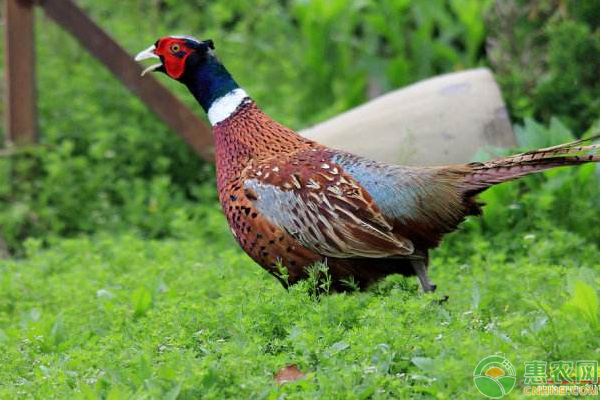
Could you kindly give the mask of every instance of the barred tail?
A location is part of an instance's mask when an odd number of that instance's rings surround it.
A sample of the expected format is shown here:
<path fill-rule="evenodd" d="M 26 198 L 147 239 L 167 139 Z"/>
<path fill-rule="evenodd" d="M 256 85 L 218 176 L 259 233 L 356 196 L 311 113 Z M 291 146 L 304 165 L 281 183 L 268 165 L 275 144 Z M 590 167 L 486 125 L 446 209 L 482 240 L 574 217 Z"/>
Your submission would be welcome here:
<path fill-rule="evenodd" d="M 600 144 L 588 144 L 600 138 L 600 134 L 587 139 L 583 139 L 568 143 L 543 149 L 533 150 L 523 153 L 482 163 L 476 162 L 467 165 L 470 169 L 464 180 L 470 195 L 478 193 L 496 184 L 515 179 L 534 173 L 544 171 L 556 167 L 578 165 L 593 162 L 600 162 L 600 154 L 583 154 L 600 149 Z"/>

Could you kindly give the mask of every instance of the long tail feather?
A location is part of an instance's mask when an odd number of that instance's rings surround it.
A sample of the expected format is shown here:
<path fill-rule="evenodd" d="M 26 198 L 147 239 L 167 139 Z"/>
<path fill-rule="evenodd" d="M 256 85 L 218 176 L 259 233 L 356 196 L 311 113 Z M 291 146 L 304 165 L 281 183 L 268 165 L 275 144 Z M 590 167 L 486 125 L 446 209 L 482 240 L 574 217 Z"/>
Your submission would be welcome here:
<path fill-rule="evenodd" d="M 493 185 L 556 167 L 578 165 L 593 162 L 600 162 L 600 155 L 583 153 L 600 149 L 600 144 L 588 144 L 600 138 L 600 134 L 589 138 L 547 148 L 534 150 L 519 154 L 486 162 L 468 164 L 470 171 L 467 175 L 465 181 L 469 194 L 476 194 Z"/>

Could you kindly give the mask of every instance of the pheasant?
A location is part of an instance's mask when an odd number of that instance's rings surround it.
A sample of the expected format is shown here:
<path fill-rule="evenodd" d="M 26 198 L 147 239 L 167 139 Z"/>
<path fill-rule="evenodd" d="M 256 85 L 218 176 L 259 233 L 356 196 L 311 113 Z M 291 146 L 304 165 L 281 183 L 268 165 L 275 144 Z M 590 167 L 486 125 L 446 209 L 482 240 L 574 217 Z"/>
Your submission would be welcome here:
<path fill-rule="evenodd" d="M 481 215 L 482 210 L 476 196 L 493 185 L 556 167 L 600 161 L 600 155 L 586 154 L 600 147 L 590 143 L 594 138 L 531 151 L 490 161 L 439 167 L 409 167 L 378 162 L 328 147 L 303 137 L 267 116 L 236 82 L 215 55 L 212 40 L 201 41 L 189 36 L 167 36 L 134 57 L 138 61 L 151 58 L 159 61 L 144 70 L 142 75 L 150 71 L 160 71 L 185 85 L 207 114 L 213 130 L 216 153 L 217 186 L 220 202 L 235 239 L 250 257 L 287 286 L 307 277 L 309 267 L 319 261 L 327 263 L 333 290 L 346 290 L 350 280 L 363 289 L 390 274 L 416 275 L 423 290 L 429 292 L 437 289 L 428 276 L 429 250 L 437 246 L 445 234 L 455 230 L 467 215 Z M 281 273 L 282 265 L 288 272 L 284 280 Z"/>

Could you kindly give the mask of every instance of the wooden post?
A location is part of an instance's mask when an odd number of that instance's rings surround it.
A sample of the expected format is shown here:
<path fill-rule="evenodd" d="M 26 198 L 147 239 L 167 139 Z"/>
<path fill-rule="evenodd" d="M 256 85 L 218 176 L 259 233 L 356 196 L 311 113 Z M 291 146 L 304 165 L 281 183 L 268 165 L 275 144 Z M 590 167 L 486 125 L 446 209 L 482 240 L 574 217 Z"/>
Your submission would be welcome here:
<path fill-rule="evenodd" d="M 36 111 L 35 72 L 34 39 L 34 8 L 31 0 L 3 0 L 2 12 L 4 16 L 4 35 L 6 90 L 6 129 L 8 142 L 18 145 L 22 145 L 36 143 L 38 139 Z"/>
<path fill-rule="evenodd" d="M 105 32 L 83 11 L 71 0 L 39 0 L 39 3 L 49 17 L 73 35 L 86 49 L 109 69 L 126 87 L 136 95 L 177 134 L 203 158 L 209 161 L 213 161 L 213 142 L 211 129 L 183 103 L 151 76 L 139 76 L 143 68 L 134 60 L 132 55 L 127 52 Z"/>

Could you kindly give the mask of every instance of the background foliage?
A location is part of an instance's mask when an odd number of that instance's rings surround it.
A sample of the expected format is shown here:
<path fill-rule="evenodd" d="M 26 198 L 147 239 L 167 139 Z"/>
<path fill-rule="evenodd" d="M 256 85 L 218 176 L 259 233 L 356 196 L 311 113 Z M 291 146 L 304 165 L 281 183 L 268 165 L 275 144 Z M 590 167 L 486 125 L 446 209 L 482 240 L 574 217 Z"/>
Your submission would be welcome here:
<path fill-rule="evenodd" d="M 369 96 L 440 73 L 488 64 L 494 68 L 516 122 L 530 117 L 547 124 L 553 116 L 579 136 L 600 116 L 600 87 L 597 79 L 600 30 L 596 22 L 600 7 L 589 2 L 538 1 L 521 4 L 515 1 L 437 0 L 424 2 L 412 0 L 366 0 L 256 1 L 169 1 L 110 3 L 88 0 L 79 3 L 133 54 L 145 43 L 153 42 L 158 36 L 175 33 L 190 33 L 214 39 L 220 56 L 237 79 L 274 118 L 299 129 L 364 102 Z M 121 230 L 135 228 L 149 237 L 164 237 L 172 233 L 169 223 L 178 212 L 196 218 L 205 215 L 203 204 L 215 202 L 212 167 L 201 162 L 102 67 L 69 36 L 40 14 L 37 22 L 40 125 L 43 147 L 27 150 L 12 159 L 0 158 L 0 216 L 3 237 L 13 252 L 20 253 L 22 241 L 28 237 L 44 238 L 94 232 L 100 229 Z M 196 110 L 191 97 L 174 81 L 161 79 Z"/>
<path fill-rule="evenodd" d="M 473 390 L 469 375 L 480 356 L 499 351 L 512 357 L 555 360 L 584 358 L 597 353 L 597 309 L 600 178 L 597 166 L 554 171 L 485 192 L 485 215 L 468 221 L 433 256 L 433 276 L 452 298 L 447 308 L 432 307 L 431 298 L 418 295 L 414 280 L 393 277 L 367 293 L 314 298 L 310 281 L 287 293 L 236 249 L 216 201 L 213 167 L 200 161 L 68 35 L 39 14 L 36 30 L 42 145 L 0 159 L 0 233 L 17 259 L 0 262 L 0 365 L 1 397 L 15 397 L 148 398 L 243 397 L 264 398 L 356 395 L 364 399 L 392 396 L 462 398 Z M 367 97 L 437 74 L 481 65 L 493 68 L 509 106 L 520 145 L 527 148 L 548 146 L 585 135 L 600 127 L 600 3 L 592 1 L 558 0 L 310 0 L 122 1 L 78 0 L 79 4 L 133 54 L 162 35 L 184 33 L 215 40 L 218 54 L 236 78 L 273 118 L 299 129 L 366 101 Z M 286 363 L 298 363 L 308 379 L 279 390 L 272 383 L 272 373 Z M 194 100 L 176 82 L 160 79 L 192 106 Z"/>
<path fill-rule="evenodd" d="M 594 1 L 538 0 L 534 1 L 513 0 L 509 1 L 496 1 L 488 14 L 489 35 L 488 40 L 488 57 L 502 88 L 513 117 L 519 120 L 525 117 L 531 117 L 547 123 L 554 116 L 579 133 L 585 131 L 593 121 L 600 117 L 600 82 L 597 77 L 600 66 L 600 2 Z"/>
<path fill-rule="evenodd" d="M 169 1 L 108 3 L 96 0 L 78 2 L 132 54 L 160 36 L 177 33 L 195 33 L 198 37 L 214 38 L 220 56 L 236 78 L 271 115 L 286 124 L 299 128 L 332 116 L 365 100 L 370 85 L 378 91 L 394 88 L 435 74 L 477 65 L 482 61 L 485 29 L 480 16 L 488 3 L 475 0 L 395 1 L 374 1 L 326 0 L 279 2 L 265 1 Z M 39 14 L 37 23 L 40 125 L 43 148 L 29 151 L 11 160 L 0 159 L 0 218 L 5 239 L 16 252 L 25 238 L 93 232 L 99 229 L 137 229 L 151 237 L 161 237 L 170 234 L 169 222 L 176 212 L 198 215 L 198 204 L 215 201 L 211 167 L 204 165 L 175 137 L 67 34 Z M 192 97 L 175 82 L 161 79 L 196 110 Z M 7 179 L 12 172 L 16 179 Z"/>

